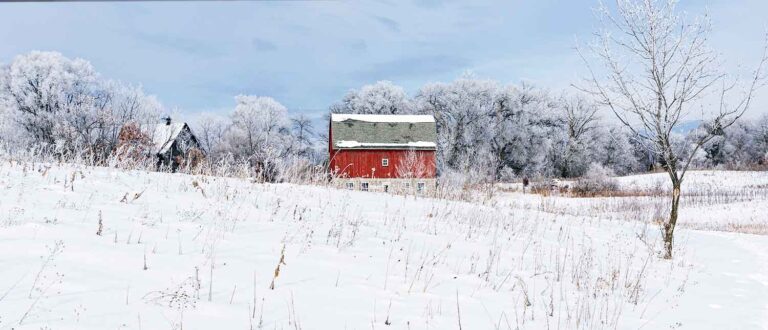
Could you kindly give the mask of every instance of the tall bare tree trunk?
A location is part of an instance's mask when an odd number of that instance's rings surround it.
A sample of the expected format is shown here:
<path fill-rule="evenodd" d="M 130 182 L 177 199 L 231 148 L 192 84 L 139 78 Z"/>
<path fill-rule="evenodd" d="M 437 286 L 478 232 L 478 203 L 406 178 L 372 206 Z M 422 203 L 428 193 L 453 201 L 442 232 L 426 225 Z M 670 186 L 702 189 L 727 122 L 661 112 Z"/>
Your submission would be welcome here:
<path fill-rule="evenodd" d="M 673 253 L 673 249 L 674 231 L 676 224 L 678 216 L 678 210 L 680 199 L 680 183 L 678 182 L 673 184 L 672 199 L 670 215 L 669 219 L 664 223 L 663 227 L 664 253 L 664 259 L 672 259 Z"/>

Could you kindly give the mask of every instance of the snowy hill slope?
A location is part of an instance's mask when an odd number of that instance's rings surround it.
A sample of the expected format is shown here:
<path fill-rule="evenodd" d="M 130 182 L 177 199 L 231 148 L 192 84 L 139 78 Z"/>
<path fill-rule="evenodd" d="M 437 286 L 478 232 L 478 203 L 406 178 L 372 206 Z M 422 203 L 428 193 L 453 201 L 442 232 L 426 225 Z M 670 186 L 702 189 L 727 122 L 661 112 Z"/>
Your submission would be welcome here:
<path fill-rule="evenodd" d="M 695 231 L 680 231 L 678 256 L 673 263 L 656 258 L 656 229 L 639 222 L 606 220 L 591 216 L 559 214 L 538 209 L 486 205 L 281 184 L 253 184 L 243 180 L 69 166 L 2 163 L 0 173 L 0 329 L 372 329 L 661 328 L 678 327 L 694 329 L 764 328 L 768 319 L 768 238 L 763 236 Z"/>

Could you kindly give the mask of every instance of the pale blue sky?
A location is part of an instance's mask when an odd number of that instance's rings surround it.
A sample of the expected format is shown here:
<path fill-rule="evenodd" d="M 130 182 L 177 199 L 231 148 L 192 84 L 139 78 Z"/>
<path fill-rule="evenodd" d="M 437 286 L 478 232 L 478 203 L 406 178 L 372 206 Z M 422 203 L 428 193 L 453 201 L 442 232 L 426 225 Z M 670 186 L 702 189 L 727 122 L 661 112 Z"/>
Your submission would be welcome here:
<path fill-rule="evenodd" d="M 120 3 L 0 3 L 0 63 L 8 63 L 16 55 L 33 50 L 56 50 L 69 57 L 79 57 L 89 60 L 104 77 L 143 85 L 147 92 L 155 95 L 169 108 L 178 107 L 182 112 L 227 111 L 234 106 L 234 96 L 241 93 L 274 97 L 294 112 L 320 113 L 349 90 L 379 80 L 389 80 L 404 87 L 411 93 L 426 82 L 452 80 L 467 70 L 480 77 L 515 83 L 525 80 L 552 89 L 565 89 L 583 73 L 583 66 L 573 50 L 577 39 L 586 41 L 596 24 L 592 10 L 598 0 L 485 1 L 386 0 L 378 1 L 158 2 Z M 753 65 L 761 51 L 763 31 L 768 23 L 768 0 L 705 0 L 701 1 L 682 1 L 681 8 L 698 14 L 708 8 L 715 22 L 713 44 L 730 64 Z M 768 112 L 760 107 L 751 114 Z M 768 96 L 768 89 L 759 94 Z"/>

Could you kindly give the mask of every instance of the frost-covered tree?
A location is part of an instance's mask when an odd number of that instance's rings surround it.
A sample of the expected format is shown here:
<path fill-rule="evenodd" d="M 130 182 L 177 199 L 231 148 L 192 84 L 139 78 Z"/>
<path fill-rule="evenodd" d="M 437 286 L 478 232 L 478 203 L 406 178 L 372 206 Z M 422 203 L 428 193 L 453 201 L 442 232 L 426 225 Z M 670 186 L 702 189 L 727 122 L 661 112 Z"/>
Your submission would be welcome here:
<path fill-rule="evenodd" d="M 435 83 L 424 85 L 417 94 L 415 103 L 423 113 L 434 114 L 438 129 L 438 167 L 443 171 L 454 171 L 458 173 L 483 173 L 477 178 L 506 179 L 518 176 L 544 176 L 561 175 L 562 171 L 556 168 L 566 156 L 574 158 L 565 151 L 569 146 L 566 112 L 557 107 L 557 102 L 544 90 L 525 84 L 518 86 L 503 86 L 495 81 L 466 76 L 449 83 Z M 592 120 L 588 120 L 588 128 L 578 127 L 576 112 L 572 119 L 575 138 L 585 140 L 586 133 L 591 131 Z"/>
<path fill-rule="evenodd" d="M 415 111 L 408 96 L 403 88 L 395 85 L 389 81 L 379 81 L 374 84 L 364 86 L 358 90 L 352 90 L 347 93 L 341 101 L 331 106 L 331 112 L 338 113 L 371 114 L 410 114 Z"/>
<path fill-rule="evenodd" d="M 0 68 L 0 102 L 5 109 L 4 118 L 8 121 L 0 139 L 21 142 L 21 146 L 31 145 L 55 148 L 58 154 L 75 153 L 83 154 L 96 160 L 103 159 L 116 147 L 120 130 L 125 123 L 132 122 L 141 127 L 158 114 L 161 107 L 154 98 L 144 95 L 140 88 L 102 80 L 88 61 L 81 59 L 69 59 L 59 53 L 34 51 L 17 57 L 9 64 Z"/>
<path fill-rule="evenodd" d="M 702 145 L 701 149 L 693 161 L 693 166 L 701 168 L 716 168 L 720 167 L 730 169 L 745 169 L 752 168 L 763 165 L 766 152 L 765 136 L 759 120 L 748 121 L 742 120 L 723 130 L 722 134 L 718 135 Z M 706 130 L 706 127 L 700 127 L 690 133 L 688 137 L 689 141 L 694 141 L 699 135 L 701 130 Z"/>
<path fill-rule="evenodd" d="M 558 150 L 556 146 L 567 141 L 562 113 L 557 110 L 556 104 L 547 91 L 532 86 L 528 84 L 523 84 L 518 87 L 510 86 L 506 87 L 497 95 L 495 112 L 493 116 L 496 124 L 493 128 L 493 146 L 500 172 L 504 172 L 506 176 L 514 176 L 533 177 L 558 175 L 554 165 L 557 158 Z"/>
<path fill-rule="evenodd" d="M 207 157 L 210 162 L 247 162 L 257 179 L 271 182 L 313 180 L 317 175 L 316 166 L 318 162 L 317 139 L 310 119 L 303 114 L 290 119 L 287 109 L 273 98 L 241 95 L 235 98 L 237 103 L 233 112 L 226 117 L 215 114 L 207 113 L 200 115 L 193 124 L 198 140 L 207 152 Z"/>
<path fill-rule="evenodd" d="M 216 160 L 224 156 L 226 152 L 224 143 L 226 134 L 231 122 L 228 118 L 212 113 L 202 113 L 194 122 L 194 131 L 202 147 L 210 158 Z"/>
<path fill-rule="evenodd" d="M 148 133 L 153 129 L 157 122 L 163 111 L 163 106 L 155 96 L 145 94 L 141 86 L 130 85 L 114 81 L 108 81 L 103 83 L 103 88 L 108 98 L 104 113 L 100 115 L 104 123 L 104 128 L 103 133 L 109 147 L 114 148 L 118 141 L 118 135 L 122 127 L 128 123 L 130 123 L 144 132 Z"/>
<path fill-rule="evenodd" d="M 16 128 L 13 122 L 13 113 L 10 106 L 4 103 L 5 102 L 0 96 L 0 144 L 23 144 L 22 140 L 23 138 L 16 132 Z M 0 79 L 2 79 L 3 75 L 2 71 L 3 67 L 0 65 Z M 0 85 L 3 83 L 0 80 Z"/>
<path fill-rule="evenodd" d="M 270 97 L 265 97 L 241 95 L 236 97 L 237 104 L 231 116 L 232 128 L 229 138 L 230 146 L 233 152 L 242 154 L 246 157 L 250 157 L 267 149 L 281 145 L 284 141 L 284 137 L 290 132 L 290 122 L 288 118 L 287 109 L 281 104 Z"/>
<path fill-rule="evenodd" d="M 315 136 L 314 127 L 310 118 L 303 114 L 291 118 L 291 132 L 294 138 L 293 140 L 294 144 L 291 148 L 295 155 L 299 157 L 303 157 L 314 161 L 316 157 L 315 152 L 315 142 L 317 141 Z"/>
<path fill-rule="evenodd" d="M 433 114 L 436 120 L 438 133 L 438 165 L 444 170 L 452 170 L 467 173 L 470 167 L 482 171 L 485 176 L 493 176 L 496 164 L 485 156 L 492 153 L 489 142 L 494 134 L 489 128 L 492 122 L 491 116 L 495 108 L 495 98 L 499 88 L 495 81 L 475 79 L 470 77 L 464 77 L 449 83 L 436 83 L 428 84 L 421 88 L 416 98 L 422 112 Z"/>
<path fill-rule="evenodd" d="M 162 110 L 161 104 L 152 96 L 145 95 L 141 87 L 128 85 L 113 81 L 100 81 L 97 89 L 98 97 L 94 98 L 95 103 L 82 105 L 79 111 L 73 111 L 64 116 L 66 126 L 74 134 L 63 140 L 70 144 L 93 151 L 99 157 L 103 157 L 109 154 L 118 147 L 120 133 L 127 124 L 145 134 L 149 134 L 154 127 Z"/>
<path fill-rule="evenodd" d="M 599 147 L 596 133 L 598 120 L 596 105 L 579 96 L 562 96 L 557 103 L 557 107 L 561 112 L 565 133 L 565 140 L 560 143 L 557 147 L 559 150 L 555 164 L 560 177 L 574 177 L 583 175 L 597 153 Z"/>
<path fill-rule="evenodd" d="M 615 173 L 619 175 L 625 175 L 643 170 L 634 152 L 634 145 L 630 142 L 631 136 L 625 130 L 620 127 L 612 127 L 600 131 L 594 142 L 595 146 L 598 150 L 593 155 L 595 161 L 610 169 Z"/>
<path fill-rule="evenodd" d="M 672 259 L 674 232 L 677 223 L 682 183 L 688 169 L 701 146 L 713 139 L 734 123 L 749 108 L 755 91 L 763 79 L 761 70 L 766 58 L 765 53 L 751 79 L 742 86 L 731 80 L 722 68 L 718 55 L 708 45 L 711 28 L 710 20 L 706 15 L 689 22 L 676 10 L 676 0 L 617 0 L 614 7 L 601 6 L 599 13 L 603 25 L 590 49 L 595 59 L 589 60 L 582 54 L 591 74 L 581 89 L 591 94 L 603 105 L 613 111 L 617 118 L 647 144 L 659 157 L 672 185 L 670 215 L 661 225 L 665 249 L 663 258 Z M 705 126 L 691 143 L 676 144 L 674 133 L 689 112 L 706 103 L 703 96 L 711 94 L 718 95 L 720 99 L 704 120 Z"/>
<path fill-rule="evenodd" d="M 757 156 L 759 165 L 764 165 L 768 164 L 768 115 L 764 115 L 756 122 L 755 133 L 755 147 L 758 152 Z"/>
<path fill-rule="evenodd" d="M 729 164 L 735 165 L 742 164 L 745 159 L 736 145 L 745 143 L 749 143 L 743 139 L 747 136 L 746 130 L 749 130 L 744 123 L 737 123 L 722 132 L 723 134 L 718 135 L 702 145 L 701 150 L 704 156 L 703 162 L 694 165 L 701 167 L 718 167 Z M 690 140 L 695 140 L 700 133 L 698 129 L 690 135 Z M 701 127 L 700 130 L 706 130 L 706 127 Z"/>
<path fill-rule="evenodd" d="M 54 52 L 34 52 L 18 56 L 3 71 L 0 89 L 0 95 L 16 114 L 11 117 L 27 136 L 38 142 L 54 145 L 57 139 L 63 135 L 72 134 L 71 130 L 64 125 L 64 121 L 69 122 L 81 121 L 85 127 L 91 123 L 88 115 L 101 100 L 96 100 L 102 96 L 96 88 L 97 75 L 90 63 L 81 59 L 72 60 Z"/>
<path fill-rule="evenodd" d="M 445 178 L 450 176 L 452 181 L 486 182 L 524 177 L 576 177 L 582 175 L 591 163 L 596 162 L 621 175 L 645 170 L 662 161 L 629 131 L 613 127 L 604 128 L 597 114 L 597 106 L 581 96 L 552 97 L 547 90 L 526 84 L 514 85 L 503 85 L 496 81 L 477 78 L 471 75 L 465 75 L 453 81 L 429 83 L 420 88 L 412 100 L 407 100 L 405 93 L 401 94 L 413 113 L 433 114 L 436 118 L 438 146 L 437 165 L 439 174 Z M 363 113 L 391 113 L 384 106 L 377 111 L 358 111 L 341 105 L 352 104 L 358 92 L 346 96 L 346 101 L 333 106 L 332 111 Z M 320 132 L 319 137 L 327 142 L 327 137 Z"/>
<path fill-rule="evenodd" d="M 291 133 L 291 125 L 286 108 L 280 103 L 269 97 L 249 96 L 241 95 L 236 97 L 237 104 L 234 111 L 231 115 L 232 124 L 227 132 L 225 140 L 227 149 L 237 158 L 248 160 L 252 165 L 257 176 L 266 181 L 275 181 L 278 177 L 280 165 L 285 156 L 291 153 L 290 149 L 293 144 Z"/>

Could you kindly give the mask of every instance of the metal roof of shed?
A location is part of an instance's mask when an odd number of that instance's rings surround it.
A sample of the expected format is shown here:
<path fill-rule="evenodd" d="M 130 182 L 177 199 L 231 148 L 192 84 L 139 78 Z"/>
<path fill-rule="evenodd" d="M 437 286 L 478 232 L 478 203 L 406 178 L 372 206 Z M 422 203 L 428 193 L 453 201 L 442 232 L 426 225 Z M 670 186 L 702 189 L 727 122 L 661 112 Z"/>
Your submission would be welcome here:
<path fill-rule="evenodd" d="M 186 125 L 186 123 L 180 122 L 181 123 L 162 124 L 158 124 L 155 129 L 154 133 L 152 137 L 153 141 L 153 152 L 157 154 L 162 154 L 167 152 L 171 147 L 174 141 L 175 141 Z"/>

